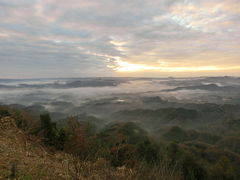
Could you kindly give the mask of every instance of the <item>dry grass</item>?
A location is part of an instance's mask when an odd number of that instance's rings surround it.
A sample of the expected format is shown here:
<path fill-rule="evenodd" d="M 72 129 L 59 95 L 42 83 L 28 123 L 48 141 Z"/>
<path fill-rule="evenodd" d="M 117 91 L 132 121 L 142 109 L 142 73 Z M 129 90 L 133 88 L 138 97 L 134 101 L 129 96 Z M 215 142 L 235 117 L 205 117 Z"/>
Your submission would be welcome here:
<path fill-rule="evenodd" d="M 40 140 L 35 137 L 30 137 L 26 135 L 14 125 L 12 118 L 6 117 L 1 119 L 0 124 L 0 179 L 6 179 L 10 174 L 10 170 L 13 162 L 17 164 L 17 175 L 18 179 L 27 179 L 25 180 L 36 179 L 70 179 L 67 169 L 68 161 L 69 158 L 67 154 L 61 153 L 50 154 L 39 144 Z"/>
<path fill-rule="evenodd" d="M 126 168 L 127 167 L 113 168 L 109 163 L 109 162 L 103 159 L 99 159 L 94 162 L 86 162 L 82 161 L 77 158 L 65 153 L 59 152 L 49 153 L 41 144 L 41 140 L 36 137 L 31 137 L 27 135 L 21 130 L 16 127 L 14 119 L 8 117 L 0 119 L 0 179 L 7 179 L 11 173 L 11 168 L 14 163 L 17 166 L 16 171 L 17 176 L 16 179 L 23 180 L 74 180 L 100 180 L 104 179 L 119 180 L 133 180 L 138 179 L 143 180 L 148 179 L 155 180 L 177 180 L 181 179 L 181 176 L 173 170 L 169 170 L 166 166 L 162 165 L 158 167 L 148 167 L 142 163 L 134 169 Z"/>
<path fill-rule="evenodd" d="M 131 169 L 124 166 L 114 169 L 109 163 L 109 162 L 103 159 L 99 159 L 94 163 L 87 162 L 83 162 L 80 160 L 75 159 L 77 158 L 73 158 L 71 159 L 69 168 L 70 176 L 75 180 L 85 179 L 98 180 L 106 179 L 117 180 L 180 180 L 182 179 L 181 175 L 177 173 L 174 169 L 169 169 L 167 165 L 163 164 L 158 166 L 150 166 L 146 164 L 139 164 L 139 166 Z"/>

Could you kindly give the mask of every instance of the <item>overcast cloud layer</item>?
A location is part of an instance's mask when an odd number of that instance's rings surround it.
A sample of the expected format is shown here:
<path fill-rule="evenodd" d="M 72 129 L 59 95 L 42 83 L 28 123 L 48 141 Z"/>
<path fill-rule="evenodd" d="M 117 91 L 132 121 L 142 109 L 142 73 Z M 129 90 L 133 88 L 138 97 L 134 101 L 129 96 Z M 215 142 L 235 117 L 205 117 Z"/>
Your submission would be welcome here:
<path fill-rule="evenodd" d="M 21 78 L 54 77 L 107 76 L 157 76 L 166 75 L 170 76 L 181 75 L 237 75 L 240 71 L 240 0 L 234 0 L 132 0 L 33 0 L 0 0 L 0 78 Z"/>

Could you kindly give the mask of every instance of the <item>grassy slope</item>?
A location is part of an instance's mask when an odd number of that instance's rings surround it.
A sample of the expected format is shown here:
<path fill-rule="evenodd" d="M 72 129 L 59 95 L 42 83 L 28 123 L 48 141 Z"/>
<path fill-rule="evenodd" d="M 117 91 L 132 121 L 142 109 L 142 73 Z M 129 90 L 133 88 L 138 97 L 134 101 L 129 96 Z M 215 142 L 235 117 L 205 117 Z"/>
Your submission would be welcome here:
<path fill-rule="evenodd" d="M 152 169 L 146 173 L 146 169 L 130 169 L 125 167 L 121 167 L 116 169 L 112 168 L 106 160 L 100 159 L 93 163 L 89 162 L 83 162 L 67 154 L 60 152 L 56 152 L 50 151 L 41 145 L 41 140 L 36 137 L 31 137 L 15 126 L 15 120 L 10 117 L 0 118 L 0 179 L 8 179 L 11 173 L 11 168 L 13 164 L 17 164 L 17 179 L 22 180 L 59 180 L 63 179 L 88 180 L 94 180 L 109 179 L 118 180 L 149 179 L 178 180 L 183 178 L 172 170 L 165 170 L 163 166 L 159 169 Z"/>
<path fill-rule="evenodd" d="M 6 117 L 0 120 L 0 155 L 0 178 L 3 179 L 10 175 L 10 170 L 13 163 L 17 164 L 17 175 L 19 179 L 62 179 L 66 179 L 70 178 L 69 174 L 67 170 L 68 162 L 69 157 L 65 154 L 59 153 L 50 154 L 40 145 L 40 140 L 35 137 L 30 137 L 20 130 L 15 126 L 13 119 Z"/>

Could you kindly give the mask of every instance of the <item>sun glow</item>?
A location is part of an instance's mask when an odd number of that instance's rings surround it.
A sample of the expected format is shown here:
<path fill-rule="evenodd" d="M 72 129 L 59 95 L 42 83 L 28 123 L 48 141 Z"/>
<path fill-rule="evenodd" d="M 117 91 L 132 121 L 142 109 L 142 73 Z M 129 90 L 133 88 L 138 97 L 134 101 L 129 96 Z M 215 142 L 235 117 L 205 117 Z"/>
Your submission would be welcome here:
<path fill-rule="evenodd" d="M 193 66 L 183 67 L 165 66 L 151 66 L 144 64 L 138 64 L 130 63 L 125 61 L 119 60 L 117 60 L 116 63 L 117 64 L 113 69 L 118 72 L 132 72 L 151 71 L 170 72 L 188 72 L 211 71 L 215 71 L 234 70 L 240 70 L 240 66 L 218 66 Z"/>
<path fill-rule="evenodd" d="M 149 66 L 142 64 L 132 64 L 121 60 L 117 60 L 116 63 L 117 63 L 117 67 L 115 69 L 116 71 L 121 72 L 133 72 L 147 70 L 155 70 L 159 69 L 157 67 Z"/>

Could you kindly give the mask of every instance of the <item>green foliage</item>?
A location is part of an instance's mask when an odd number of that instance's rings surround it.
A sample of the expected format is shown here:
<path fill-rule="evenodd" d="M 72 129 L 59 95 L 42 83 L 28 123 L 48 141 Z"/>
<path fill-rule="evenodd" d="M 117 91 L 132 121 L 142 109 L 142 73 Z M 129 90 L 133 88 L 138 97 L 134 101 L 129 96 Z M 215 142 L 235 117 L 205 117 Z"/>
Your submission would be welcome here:
<path fill-rule="evenodd" d="M 145 131 L 139 127 L 135 123 L 129 122 L 127 123 L 118 123 L 107 126 L 103 131 L 99 133 L 99 138 L 110 148 L 112 165 L 117 166 L 121 166 L 125 164 L 131 166 L 136 163 L 140 161 L 144 161 L 150 164 L 157 163 L 160 161 L 159 150 L 158 146 L 152 141 L 150 139 Z"/>
<path fill-rule="evenodd" d="M 10 116 L 10 112 L 8 110 L 4 109 L 0 109 L 0 118 L 8 116 Z"/>
<path fill-rule="evenodd" d="M 235 131 L 239 131 L 240 127 L 240 119 L 229 119 L 223 122 L 223 126 L 228 129 L 231 129 L 233 131 L 234 130 Z"/>
<path fill-rule="evenodd" d="M 239 167 L 240 162 L 233 153 L 221 151 L 217 148 L 227 149 L 238 153 L 238 138 L 234 137 L 223 138 L 211 132 L 189 129 L 184 129 L 178 126 L 173 126 L 164 131 L 161 135 L 161 139 L 166 143 L 173 142 L 167 145 L 163 144 L 161 146 L 166 146 L 165 150 L 161 151 L 159 146 L 149 137 L 148 133 L 141 128 L 136 124 L 132 122 L 117 123 L 108 125 L 100 131 L 96 127 L 96 123 L 97 119 L 83 115 L 76 117 L 69 118 L 66 123 L 58 128 L 56 124 L 52 122 L 49 114 L 44 114 L 40 116 L 40 133 L 44 138 L 44 142 L 48 145 L 54 147 L 58 150 L 64 151 L 76 156 L 83 161 L 95 161 L 99 158 L 103 158 L 111 162 L 111 166 L 118 167 L 125 166 L 133 168 L 142 163 L 157 167 L 165 160 L 168 164 L 166 168 L 178 170 L 186 180 L 217 179 L 231 179 L 235 180 L 237 174 L 236 167 Z M 172 109 L 167 109 L 154 111 L 162 118 L 175 121 L 177 119 L 183 121 L 192 118 L 197 118 L 200 116 L 196 112 L 178 108 Z M 228 125 L 223 128 L 228 128 L 238 121 L 228 120 Z M 140 112 L 140 116 L 146 116 L 144 112 Z M 18 119 L 24 119 L 20 114 Z M 221 158 L 223 155 L 226 159 Z M 148 116 L 152 113 L 149 112 Z"/>
<path fill-rule="evenodd" d="M 167 146 L 166 151 L 166 153 L 167 159 L 172 166 L 177 164 L 178 161 L 182 155 L 183 151 L 182 153 L 182 150 L 177 143 L 171 143 Z"/>
<path fill-rule="evenodd" d="M 168 119 L 174 120 L 175 119 L 187 120 L 188 119 L 195 119 L 199 117 L 199 113 L 195 110 L 182 108 L 167 108 L 169 109 L 164 109 L 165 113 L 165 118 Z"/>
<path fill-rule="evenodd" d="M 66 142 L 68 138 L 67 136 L 68 136 L 65 130 L 64 129 L 60 129 L 58 132 L 56 139 L 55 146 L 58 150 L 64 150 L 64 147 Z"/>
<path fill-rule="evenodd" d="M 66 131 L 62 127 L 59 131 L 58 128 L 57 130 L 56 123 L 52 122 L 51 118 L 49 114 L 43 114 L 41 116 L 40 114 L 41 125 L 40 130 L 39 130 L 41 135 L 42 133 L 44 140 L 45 144 L 50 146 L 54 146 L 56 149 L 60 150 L 64 150 L 65 144 L 68 139 L 68 135 Z"/>
<path fill-rule="evenodd" d="M 77 156 L 81 159 L 84 160 L 92 160 L 96 159 L 100 157 L 106 157 L 106 158 L 110 156 L 110 150 L 106 148 L 106 145 L 102 143 L 100 139 L 98 139 L 95 130 L 94 126 L 91 123 L 83 121 L 79 121 L 77 117 L 71 117 L 73 118 L 69 118 L 65 127 L 65 132 L 67 136 L 67 138 L 64 145 L 64 150 L 69 153 Z"/>
<path fill-rule="evenodd" d="M 176 166 L 179 168 L 183 175 L 186 180 L 197 180 L 206 179 L 204 178 L 208 175 L 207 174 L 205 170 L 198 162 L 194 155 L 180 147 L 179 145 L 175 143 L 172 143 L 168 145 L 166 151 L 167 151 L 166 156 L 167 154 L 167 159 L 172 167 Z"/>
<path fill-rule="evenodd" d="M 169 130 L 162 134 L 161 138 L 164 140 L 169 141 L 181 142 L 190 141 L 200 141 L 205 142 L 210 144 L 214 144 L 222 137 L 213 134 L 211 133 L 205 132 L 201 132 L 194 130 L 186 130 L 177 126 L 174 126 L 169 129 Z"/>
<path fill-rule="evenodd" d="M 186 180 L 199 180 L 206 179 L 207 175 L 207 173 L 204 168 L 200 165 L 194 157 L 193 155 L 186 153 L 185 153 L 181 159 L 180 162 L 181 167 L 183 175 L 184 176 Z"/>
<path fill-rule="evenodd" d="M 125 121 L 107 125 L 101 130 L 96 126 L 98 119 L 85 115 L 81 115 L 77 117 L 72 117 L 58 126 L 51 119 L 50 114 L 42 114 L 38 123 L 40 127 L 38 133 L 43 139 L 45 144 L 60 150 L 71 154 L 82 161 L 95 161 L 100 158 L 106 159 L 115 167 L 125 166 L 134 168 L 141 164 L 145 164 L 149 167 L 160 167 L 160 163 L 167 162 L 166 168 L 171 169 L 177 169 L 186 180 L 216 179 L 223 180 L 235 180 L 240 174 L 237 170 L 240 168 L 240 142 L 237 134 L 239 131 L 239 120 L 233 120 L 231 115 L 227 114 L 227 120 L 222 121 L 218 120 L 206 119 L 203 121 L 212 122 L 199 128 L 188 127 L 188 129 L 176 124 L 180 122 L 189 122 L 203 117 L 203 112 L 210 113 L 204 117 L 215 117 L 221 118 L 225 111 L 230 111 L 231 107 L 224 108 L 216 105 L 203 105 L 202 109 L 198 110 L 194 110 L 181 108 L 169 108 L 154 110 L 141 110 L 129 111 L 128 118 L 131 114 L 131 120 L 137 120 L 147 118 L 146 123 L 150 124 L 154 126 L 161 121 L 161 126 L 156 127 L 156 129 L 162 128 L 157 135 L 162 143 L 160 147 L 154 140 L 144 129 L 138 126 L 144 124 Z M 15 113 L 10 114 L 19 120 L 16 121 L 18 127 L 23 127 L 30 124 L 31 117 L 21 112 Z M 4 116 L 8 113 L 3 112 Z M 168 123 L 166 127 L 164 123 Z"/>
<path fill-rule="evenodd" d="M 125 165 L 132 166 L 134 165 L 136 160 L 137 160 L 135 156 L 136 152 L 136 146 L 129 144 L 120 144 L 115 146 L 114 146 L 110 149 L 111 155 L 111 164 L 116 167 Z"/>
<path fill-rule="evenodd" d="M 117 113 L 116 113 L 114 117 L 119 117 L 120 120 L 125 119 L 123 120 L 129 121 L 133 121 L 133 120 L 139 123 L 145 127 L 154 128 L 155 128 L 162 124 L 177 124 L 181 125 L 186 123 L 187 122 L 191 122 L 195 121 L 195 123 L 199 121 L 196 120 L 201 117 L 200 113 L 196 110 L 183 108 L 164 108 L 162 109 L 153 110 L 149 109 L 139 109 L 128 111 L 130 110 L 121 111 Z"/>
<path fill-rule="evenodd" d="M 51 119 L 49 114 L 42 114 L 41 116 L 40 114 L 41 126 L 41 130 L 40 130 L 43 135 L 44 139 L 44 142 L 48 145 L 55 145 L 55 144 L 57 140 L 57 132 L 56 123 L 51 122 Z"/>
<path fill-rule="evenodd" d="M 208 143 L 209 144 L 214 144 L 221 139 L 221 137 L 217 135 L 207 132 L 199 132 L 198 140 L 204 142 Z"/>
<path fill-rule="evenodd" d="M 235 152 L 239 154 L 240 154 L 240 138 L 238 137 L 228 137 L 224 138 L 220 141 L 217 143 L 218 147 L 230 150 L 231 151 Z"/>
<path fill-rule="evenodd" d="M 146 132 L 147 131 L 145 131 L 134 123 L 132 122 L 128 122 L 126 123 L 120 123 L 112 124 L 108 126 L 99 133 L 99 137 L 108 144 L 112 145 L 122 143 L 136 144 L 146 141 L 144 140 L 148 140 L 148 136 Z"/>
<path fill-rule="evenodd" d="M 180 142 L 196 139 L 198 136 L 197 132 L 193 131 L 186 131 L 179 127 L 175 126 L 171 128 L 170 129 L 170 130 L 166 132 L 166 133 L 162 135 L 162 138 L 169 141 L 173 141 Z"/>
<path fill-rule="evenodd" d="M 137 150 L 138 155 L 139 157 L 137 158 L 147 162 L 148 163 L 152 164 L 156 164 L 159 163 L 160 159 L 159 148 L 156 144 L 148 140 L 147 140 L 143 142 L 139 144 L 138 143 Z"/>
<path fill-rule="evenodd" d="M 223 156 L 223 157 L 220 158 L 211 169 L 210 172 L 211 173 L 210 175 L 212 179 L 223 180 L 236 180 L 239 178 L 236 175 L 236 173 L 233 166 L 229 160 L 228 158 Z"/>

